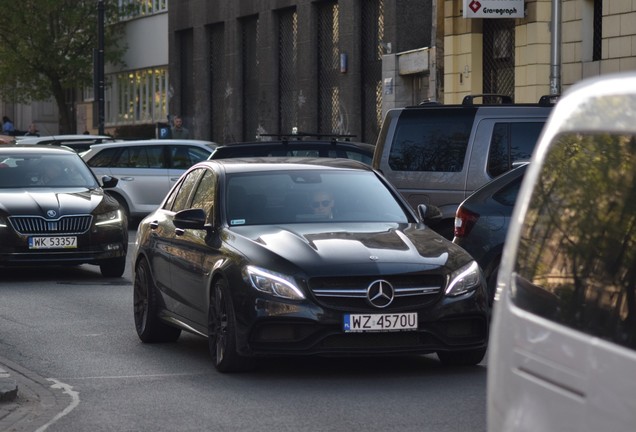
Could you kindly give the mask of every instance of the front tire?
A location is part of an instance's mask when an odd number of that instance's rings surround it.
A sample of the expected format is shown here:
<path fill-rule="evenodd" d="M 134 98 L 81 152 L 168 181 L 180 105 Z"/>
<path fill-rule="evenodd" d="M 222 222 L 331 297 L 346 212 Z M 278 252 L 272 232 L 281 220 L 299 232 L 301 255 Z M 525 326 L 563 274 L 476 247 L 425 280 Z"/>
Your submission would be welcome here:
<path fill-rule="evenodd" d="M 213 295 L 210 302 L 208 316 L 208 338 L 209 350 L 214 362 L 215 368 L 220 372 L 236 372 L 251 369 L 253 366 L 252 360 L 239 355 L 236 348 L 236 324 L 235 313 L 230 295 L 228 286 L 226 281 L 222 279 L 217 281 L 214 286 Z"/>
<path fill-rule="evenodd" d="M 480 348 L 480 349 L 457 351 L 441 351 L 437 352 L 438 357 L 442 364 L 449 366 L 473 366 L 479 364 L 483 359 L 486 352 L 486 348 Z"/>
<path fill-rule="evenodd" d="M 181 330 L 175 327 L 170 326 L 159 319 L 159 303 L 155 285 L 152 276 L 149 265 L 145 259 L 141 259 L 136 266 L 135 277 L 133 289 L 134 318 L 136 331 L 141 341 L 146 343 L 165 342 L 174 342 L 180 337 Z"/>
<path fill-rule="evenodd" d="M 492 308 L 494 302 L 494 298 L 496 289 L 497 279 L 500 266 L 501 265 L 497 264 L 487 277 L 487 285 L 489 306 Z"/>
<path fill-rule="evenodd" d="M 114 258 L 102 261 L 99 265 L 102 276 L 107 277 L 121 277 L 125 270 L 126 261 L 126 257 L 124 256 L 122 257 Z"/>

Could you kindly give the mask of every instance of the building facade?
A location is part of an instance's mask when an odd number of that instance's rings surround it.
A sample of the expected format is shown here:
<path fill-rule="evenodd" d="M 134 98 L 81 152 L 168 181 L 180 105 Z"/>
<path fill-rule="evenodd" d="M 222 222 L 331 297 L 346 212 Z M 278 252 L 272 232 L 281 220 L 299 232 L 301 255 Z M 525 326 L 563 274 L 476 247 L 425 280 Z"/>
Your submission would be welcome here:
<path fill-rule="evenodd" d="M 169 105 L 171 114 L 180 114 L 196 138 L 213 140 L 220 143 L 255 139 L 259 134 L 289 134 L 294 130 L 311 133 L 354 135 L 357 141 L 375 142 L 381 122 L 383 93 L 393 90 L 383 85 L 382 56 L 431 46 L 433 14 L 433 0 L 277 0 L 273 1 L 243 0 L 208 1 L 202 0 L 169 0 L 170 85 L 174 92 Z"/>
<path fill-rule="evenodd" d="M 124 39 L 127 49 L 123 59 L 123 66 L 105 65 L 104 113 L 104 128 L 106 133 L 121 138 L 155 138 L 158 122 L 167 122 L 169 93 L 168 64 L 168 0 L 119 0 L 120 6 L 134 5 L 130 14 L 124 18 Z M 97 109 L 94 88 L 85 88 L 76 105 L 76 121 L 78 134 L 87 131 L 93 133 L 98 133 Z"/>
<path fill-rule="evenodd" d="M 516 102 L 537 102 L 542 95 L 562 93 L 570 86 L 582 79 L 608 73 L 636 70 L 636 2 L 629 0 L 524 0 L 523 5 L 523 18 L 465 18 L 465 8 L 470 7 L 470 0 L 443 0 L 444 14 L 444 103 L 459 103 L 466 94 L 500 93 L 512 96 Z M 552 22 L 556 7 L 560 18 L 553 29 Z M 552 60 L 555 51 L 558 55 L 556 62 Z M 560 40 L 558 46 L 554 46 L 554 40 Z"/>

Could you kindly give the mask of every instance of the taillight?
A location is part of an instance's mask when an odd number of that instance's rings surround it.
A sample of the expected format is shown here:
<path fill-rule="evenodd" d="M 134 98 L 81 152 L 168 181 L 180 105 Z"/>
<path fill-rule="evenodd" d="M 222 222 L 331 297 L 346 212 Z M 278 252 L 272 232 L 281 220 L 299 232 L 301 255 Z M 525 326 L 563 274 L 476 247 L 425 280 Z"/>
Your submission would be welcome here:
<path fill-rule="evenodd" d="M 463 237 L 469 234 L 474 225 L 479 218 L 479 214 L 470 211 L 464 208 L 460 207 L 456 213 L 454 227 L 454 237 Z"/>

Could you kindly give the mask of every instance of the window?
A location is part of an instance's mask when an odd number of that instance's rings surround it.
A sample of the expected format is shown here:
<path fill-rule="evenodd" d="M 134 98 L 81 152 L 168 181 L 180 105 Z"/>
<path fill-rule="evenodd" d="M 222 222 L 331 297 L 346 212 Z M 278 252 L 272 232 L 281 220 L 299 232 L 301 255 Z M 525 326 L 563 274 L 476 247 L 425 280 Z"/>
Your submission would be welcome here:
<path fill-rule="evenodd" d="M 197 163 L 208 158 L 209 153 L 197 147 L 181 145 L 183 146 L 170 146 L 171 162 L 171 168 L 183 169 L 188 168 Z"/>
<path fill-rule="evenodd" d="M 513 123 L 497 123 L 494 125 L 488 160 L 487 172 L 492 177 L 496 177 L 511 169 L 514 162 L 530 159 L 534 148 L 544 125 L 544 122 L 515 122 Z"/>
<path fill-rule="evenodd" d="M 102 150 L 89 160 L 87 163 L 90 167 L 108 167 L 112 166 L 112 162 L 115 155 L 120 149 L 118 148 L 108 148 Z"/>
<path fill-rule="evenodd" d="M 206 170 L 198 186 L 193 199 L 191 208 L 201 208 L 205 210 L 207 216 L 206 219 L 207 224 L 211 222 L 213 206 L 214 203 L 216 178 L 213 172 L 209 170 Z"/>
<path fill-rule="evenodd" d="M 196 170 L 189 173 L 187 175 L 182 181 L 175 195 L 173 200 L 169 200 L 171 203 L 171 211 L 177 212 L 189 208 L 188 204 L 190 196 L 193 190 L 196 185 L 197 180 L 203 170 Z"/>
<path fill-rule="evenodd" d="M 593 42 L 592 46 L 593 50 L 592 60 L 597 61 L 602 59 L 602 8 L 603 10 L 602 0 L 594 0 L 593 9 Z"/>
<path fill-rule="evenodd" d="M 636 350 L 636 201 L 634 194 L 636 187 L 636 136 L 601 134 L 567 134 L 560 137 L 546 156 L 545 163 L 534 190 L 522 228 L 511 293 L 515 304 L 528 311 L 587 334 Z"/>
<path fill-rule="evenodd" d="M 510 207 L 514 206 L 518 195 L 523 178 L 523 176 L 521 176 L 498 191 L 493 195 L 493 200 L 498 202 L 503 205 Z"/>
<path fill-rule="evenodd" d="M 161 146 L 136 146 L 134 147 L 124 148 L 113 165 L 115 167 L 146 168 L 164 168 L 163 147 Z"/>
<path fill-rule="evenodd" d="M 422 110 L 404 111 L 401 115 L 389 157 L 389 166 L 396 171 L 460 172 L 463 168 L 465 156 L 475 113 L 472 109 L 461 108 L 457 110 Z"/>
<path fill-rule="evenodd" d="M 119 0 L 119 7 L 125 18 L 134 18 L 140 16 L 150 15 L 163 12 L 167 12 L 168 8 L 168 0 Z"/>
<path fill-rule="evenodd" d="M 154 123 L 165 120 L 167 116 L 168 90 L 168 75 L 167 66 L 148 69 L 117 73 L 108 77 L 110 85 L 108 90 L 107 101 L 106 123 L 111 126 L 117 124 Z"/>

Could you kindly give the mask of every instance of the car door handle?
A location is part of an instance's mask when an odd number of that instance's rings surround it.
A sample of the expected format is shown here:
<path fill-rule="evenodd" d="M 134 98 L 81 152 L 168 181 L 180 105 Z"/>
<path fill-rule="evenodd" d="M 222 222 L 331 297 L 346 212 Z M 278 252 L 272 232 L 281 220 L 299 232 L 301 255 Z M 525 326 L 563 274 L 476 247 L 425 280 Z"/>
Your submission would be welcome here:
<path fill-rule="evenodd" d="M 158 228 L 159 226 L 159 222 L 156 220 L 149 223 L 149 227 L 154 230 Z"/>
<path fill-rule="evenodd" d="M 185 234 L 185 230 L 180 228 L 175 228 L 175 235 L 180 236 L 184 235 Z"/>
<path fill-rule="evenodd" d="M 174 182 L 178 180 L 180 177 L 172 177 L 171 176 L 170 181 Z"/>
<path fill-rule="evenodd" d="M 133 181 L 134 179 L 134 177 L 121 177 L 120 180 L 125 181 Z"/>

